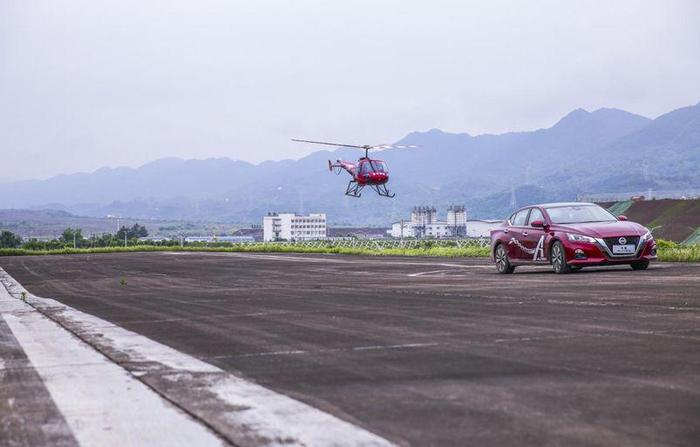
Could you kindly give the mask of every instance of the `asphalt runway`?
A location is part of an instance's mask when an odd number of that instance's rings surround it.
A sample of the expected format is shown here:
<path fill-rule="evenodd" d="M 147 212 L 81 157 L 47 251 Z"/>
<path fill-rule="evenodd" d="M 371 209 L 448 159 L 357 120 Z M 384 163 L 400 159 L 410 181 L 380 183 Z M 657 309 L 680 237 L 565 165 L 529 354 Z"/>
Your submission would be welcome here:
<path fill-rule="evenodd" d="M 125 253 L 113 254 L 0 258 L 0 265 L 35 295 L 53 298 L 312 405 L 402 445 L 427 446 L 609 445 L 616 446 L 697 445 L 700 435 L 700 264 L 653 264 L 648 271 L 636 272 L 626 267 L 590 269 L 568 275 L 554 275 L 549 268 L 519 268 L 514 275 L 498 275 L 490 262 L 482 259 L 375 258 L 327 255 L 199 253 Z"/>

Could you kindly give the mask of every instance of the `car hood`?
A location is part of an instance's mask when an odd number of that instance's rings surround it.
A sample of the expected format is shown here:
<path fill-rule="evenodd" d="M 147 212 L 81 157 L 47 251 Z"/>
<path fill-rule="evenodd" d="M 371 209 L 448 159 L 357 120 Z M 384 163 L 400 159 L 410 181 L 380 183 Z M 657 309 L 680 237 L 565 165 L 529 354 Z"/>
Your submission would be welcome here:
<path fill-rule="evenodd" d="M 627 221 L 614 221 L 610 222 L 594 222 L 574 224 L 557 224 L 556 229 L 567 232 L 576 233 L 594 237 L 604 238 L 608 237 L 627 236 L 642 236 L 647 232 L 646 228 L 639 224 Z"/>

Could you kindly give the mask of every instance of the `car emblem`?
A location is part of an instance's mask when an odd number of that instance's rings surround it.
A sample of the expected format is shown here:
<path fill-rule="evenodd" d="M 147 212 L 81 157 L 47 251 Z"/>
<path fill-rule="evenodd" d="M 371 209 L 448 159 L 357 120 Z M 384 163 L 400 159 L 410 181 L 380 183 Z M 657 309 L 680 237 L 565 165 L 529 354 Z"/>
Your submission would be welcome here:
<path fill-rule="evenodd" d="M 625 237 L 620 237 L 618 240 L 618 242 L 622 245 L 626 244 L 627 241 Z"/>

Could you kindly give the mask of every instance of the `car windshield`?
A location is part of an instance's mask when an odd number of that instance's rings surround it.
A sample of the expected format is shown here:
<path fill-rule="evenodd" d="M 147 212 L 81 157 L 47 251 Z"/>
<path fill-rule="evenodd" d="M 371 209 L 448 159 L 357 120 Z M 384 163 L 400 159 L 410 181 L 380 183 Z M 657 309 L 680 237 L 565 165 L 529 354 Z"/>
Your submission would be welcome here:
<path fill-rule="evenodd" d="M 560 224 L 580 223 L 591 222 L 605 222 L 618 220 L 611 213 L 596 205 L 577 205 L 573 206 L 565 206 L 546 208 L 547 213 L 553 223 Z"/>

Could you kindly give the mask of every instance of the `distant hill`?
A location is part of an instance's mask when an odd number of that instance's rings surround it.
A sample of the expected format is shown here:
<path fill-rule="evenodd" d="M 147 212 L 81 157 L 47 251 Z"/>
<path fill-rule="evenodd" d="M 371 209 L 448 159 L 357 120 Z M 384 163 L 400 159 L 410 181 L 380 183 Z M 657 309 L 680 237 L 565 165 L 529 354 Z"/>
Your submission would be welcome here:
<path fill-rule="evenodd" d="M 0 209 L 0 230 L 9 230 L 26 239 L 34 238 L 45 239 L 58 238 L 64 229 L 69 227 L 82 229 L 83 235 L 88 237 L 92 234 L 113 233 L 117 231 L 119 226 L 131 226 L 136 223 L 145 225 L 151 235 L 172 236 L 180 236 L 210 234 L 224 234 L 232 230 L 231 226 L 222 224 L 173 221 L 168 221 L 160 219 L 113 218 L 77 216 L 60 210 L 36 210 Z"/>
<path fill-rule="evenodd" d="M 389 149 L 374 154 L 387 161 L 392 175 L 389 186 L 397 194 L 395 199 L 381 198 L 367 190 L 359 200 L 343 196 L 348 177 L 328 173 L 326 159 L 356 159 L 361 154 L 352 149 L 321 150 L 298 160 L 269 161 L 257 165 L 225 158 L 201 160 L 161 159 L 137 168 L 103 168 L 95 172 L 58 176 L 48 180 L 0 183 L 0 208 L 53 208 L 88 216 L 122 215 L 140 218 L 201 220 L 217 220 L 240 223 L 257 223 L 267 211 L 327 211 L 331 224 L 352 226 L 381 225 L 406 217 L 414 205 L 431 204 L 442 210 L 451 204 L 466 204 L 471 218 L 499 218 L 509 213 L 513 195 L 518 205 L 541 201 L 574 199 L 578 194 L 652 189 L 700 188 L 700 108 L 699 104 L 672 111 L 653 120 L 617 109 L 574 110 L 549 128 L 532 131 L 478 136 L 449 133 L 437 129 L 409 134 L 398 143 L 420 145 L 414 149 Z"/>

